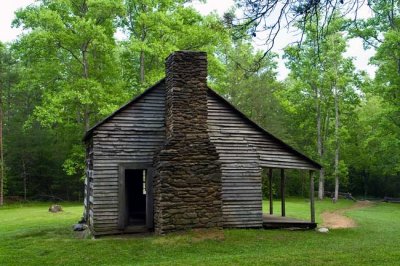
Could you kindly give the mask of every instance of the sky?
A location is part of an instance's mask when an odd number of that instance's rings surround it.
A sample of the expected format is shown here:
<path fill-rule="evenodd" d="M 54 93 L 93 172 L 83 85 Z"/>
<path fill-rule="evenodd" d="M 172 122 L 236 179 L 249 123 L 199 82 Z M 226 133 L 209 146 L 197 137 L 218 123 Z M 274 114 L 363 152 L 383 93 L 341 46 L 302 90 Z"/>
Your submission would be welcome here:
<path fill-rule="evenodd" d="M 18 9 L 26 6 L 34 2 L 34 0 L 0 0 L 0 40 L 3 42 L 10 42 L 16 39 L 18 35 L 22 33 L 22 30 L 17 28 L 11 28 L 11 23 L 14 18 L 14 12 Z M 361 39 L 351 39 L 348 44 L 348 49 L 346 53 L 346 57 L 353 57 L 355 66 L 359 70 L 365 70 L 373 78 L 376 68 L 368 64 L 369 58 L 375 54 L 373 50 L 363 50 Z M 205 3 L 204 3 L 197 0 L 193 1 L 193 5 L 201 14 L 206 15 L 211 12 L 215 12 L 221 16 L 226 11 L 233 6 L 234 2 L 233 0 L 220 0 L 216 1 L 210 0 Z M 295 40 L 297 37 L 283 29 L 278 35 L 273 49 L 272 51 L 277 53 L 282 56 L 284 47 Z M 284 60 L 280 59 L 278 61 L 278 79 L 282 80 L 287 76 L 289 71 L 284 64 Z M 370 11 L 366 8 L 362 8 L 359 17 L 367 17 L 371 15 Z M 256 41 L 253 45 L 258 49 L 262 50 L 264 47 Z"/>

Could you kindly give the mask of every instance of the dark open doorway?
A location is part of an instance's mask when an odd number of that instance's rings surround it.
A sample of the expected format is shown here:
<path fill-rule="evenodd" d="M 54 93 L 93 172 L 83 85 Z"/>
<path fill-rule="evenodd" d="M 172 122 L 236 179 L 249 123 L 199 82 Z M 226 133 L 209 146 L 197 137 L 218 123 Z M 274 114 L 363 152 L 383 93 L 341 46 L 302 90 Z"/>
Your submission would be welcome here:
<path fill-rule="evenodd" d="M 127 164 L 120 164 L 119 173 L 119 229 L 125 232 L 133 233 L 136 232 L 145 232 L 152 231 L 154 227 L 153 188 L 153 182 L 154 170 L 151 164 L 125 163 Z"/>
<path fill-rule="evenodd" d="M 133 225 L 146 225 L 146 169 L 125 169 L 125 186 L 126 214 L 126 225 L 130 226 Z"/>

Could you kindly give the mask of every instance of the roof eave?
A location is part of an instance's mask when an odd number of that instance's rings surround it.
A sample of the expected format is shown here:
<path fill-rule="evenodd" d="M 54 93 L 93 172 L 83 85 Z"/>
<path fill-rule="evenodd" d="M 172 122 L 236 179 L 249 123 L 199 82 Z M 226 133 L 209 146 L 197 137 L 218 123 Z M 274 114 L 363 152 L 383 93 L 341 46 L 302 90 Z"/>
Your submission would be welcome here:
<path fill-rule="evenodd" d="M 322 166 L 317 162 L 308 157 L 291 146 L 284 142 L 267 131 L 249 118 L 223 97 L 209 87 L 208 86 L 209 92 L 210 92 L 235 111 L 239 116 L 247 121 L 263 133 L 270 137 L 288 149 L 292 152 L 309 162 L 309 163 L 315 167 L 315 169 L 309 169 L 312 170 L 321 170 Z"/>

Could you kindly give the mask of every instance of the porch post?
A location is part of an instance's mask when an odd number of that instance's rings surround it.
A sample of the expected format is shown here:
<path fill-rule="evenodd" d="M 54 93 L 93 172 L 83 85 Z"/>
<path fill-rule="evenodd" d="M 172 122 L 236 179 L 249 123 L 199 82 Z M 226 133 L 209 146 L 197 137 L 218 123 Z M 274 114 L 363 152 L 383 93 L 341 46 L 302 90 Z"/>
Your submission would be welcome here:
<path fill-rule="evenodd" d="M 273 213 L 273 196 L 272 192 L 273 194 L 272 187 L 272 180 L 273 176 L 272 173 L 273 169 L 271 168 L 269 168 L 269 174 L 268 172 L 269 182 L 269 212 L 271 216 Z"/>
<path fill-rule="evenodd" d="M 285 176 L 284 169 L 281 169 L 281 216 L 284 217 L 285 217 Z"/>
<path fill-rule="evenodd" d="M 311 218 L 311 222 L 314 223 L 315 223 L 315 210 L 314 193 L 314 171 L 310 170 L 309 172 L 310 178 L 310 204 Z"/>

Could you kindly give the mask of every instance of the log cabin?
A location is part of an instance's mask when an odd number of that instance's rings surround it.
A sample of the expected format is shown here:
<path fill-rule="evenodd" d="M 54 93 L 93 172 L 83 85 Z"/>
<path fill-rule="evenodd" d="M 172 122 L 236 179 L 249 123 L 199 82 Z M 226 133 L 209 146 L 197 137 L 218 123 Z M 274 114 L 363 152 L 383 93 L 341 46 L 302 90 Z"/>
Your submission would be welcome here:
<path fill-rule="evenodd" d="M 94 235 L 152 231 L 159 234 L 194 228 L 260 228 L 273 224 L 268 222 L 268 215 L 262 215 L 262 169 L 269 169 L 269 183 L 272 179 L 272 169 L 281 169 L 281 180 L 282 210 L 281 217 L 285 217 L 284 185 L 285 181 L 284 169 L 300 169 L 310 171 L 310 198 L 311 220 L 305 225 L 315 227 L 313 173 L 321 169 L 319 164 L 288 145 L 259 126 L 234 107 L 230 103 L 207 86 L 207 56 L 205 52 L 179 51 L 171 54 L 166 60 L 166 77 L 123 106 L 90 129 L 84 136 L 86 147 L 86 177 L 85 184 L 84 217 Z M 272 195 L 270 190 L 270 214 L 273 214 Z M 296 220 L 280 221 L 281 225 L 296 222 Z"/>

